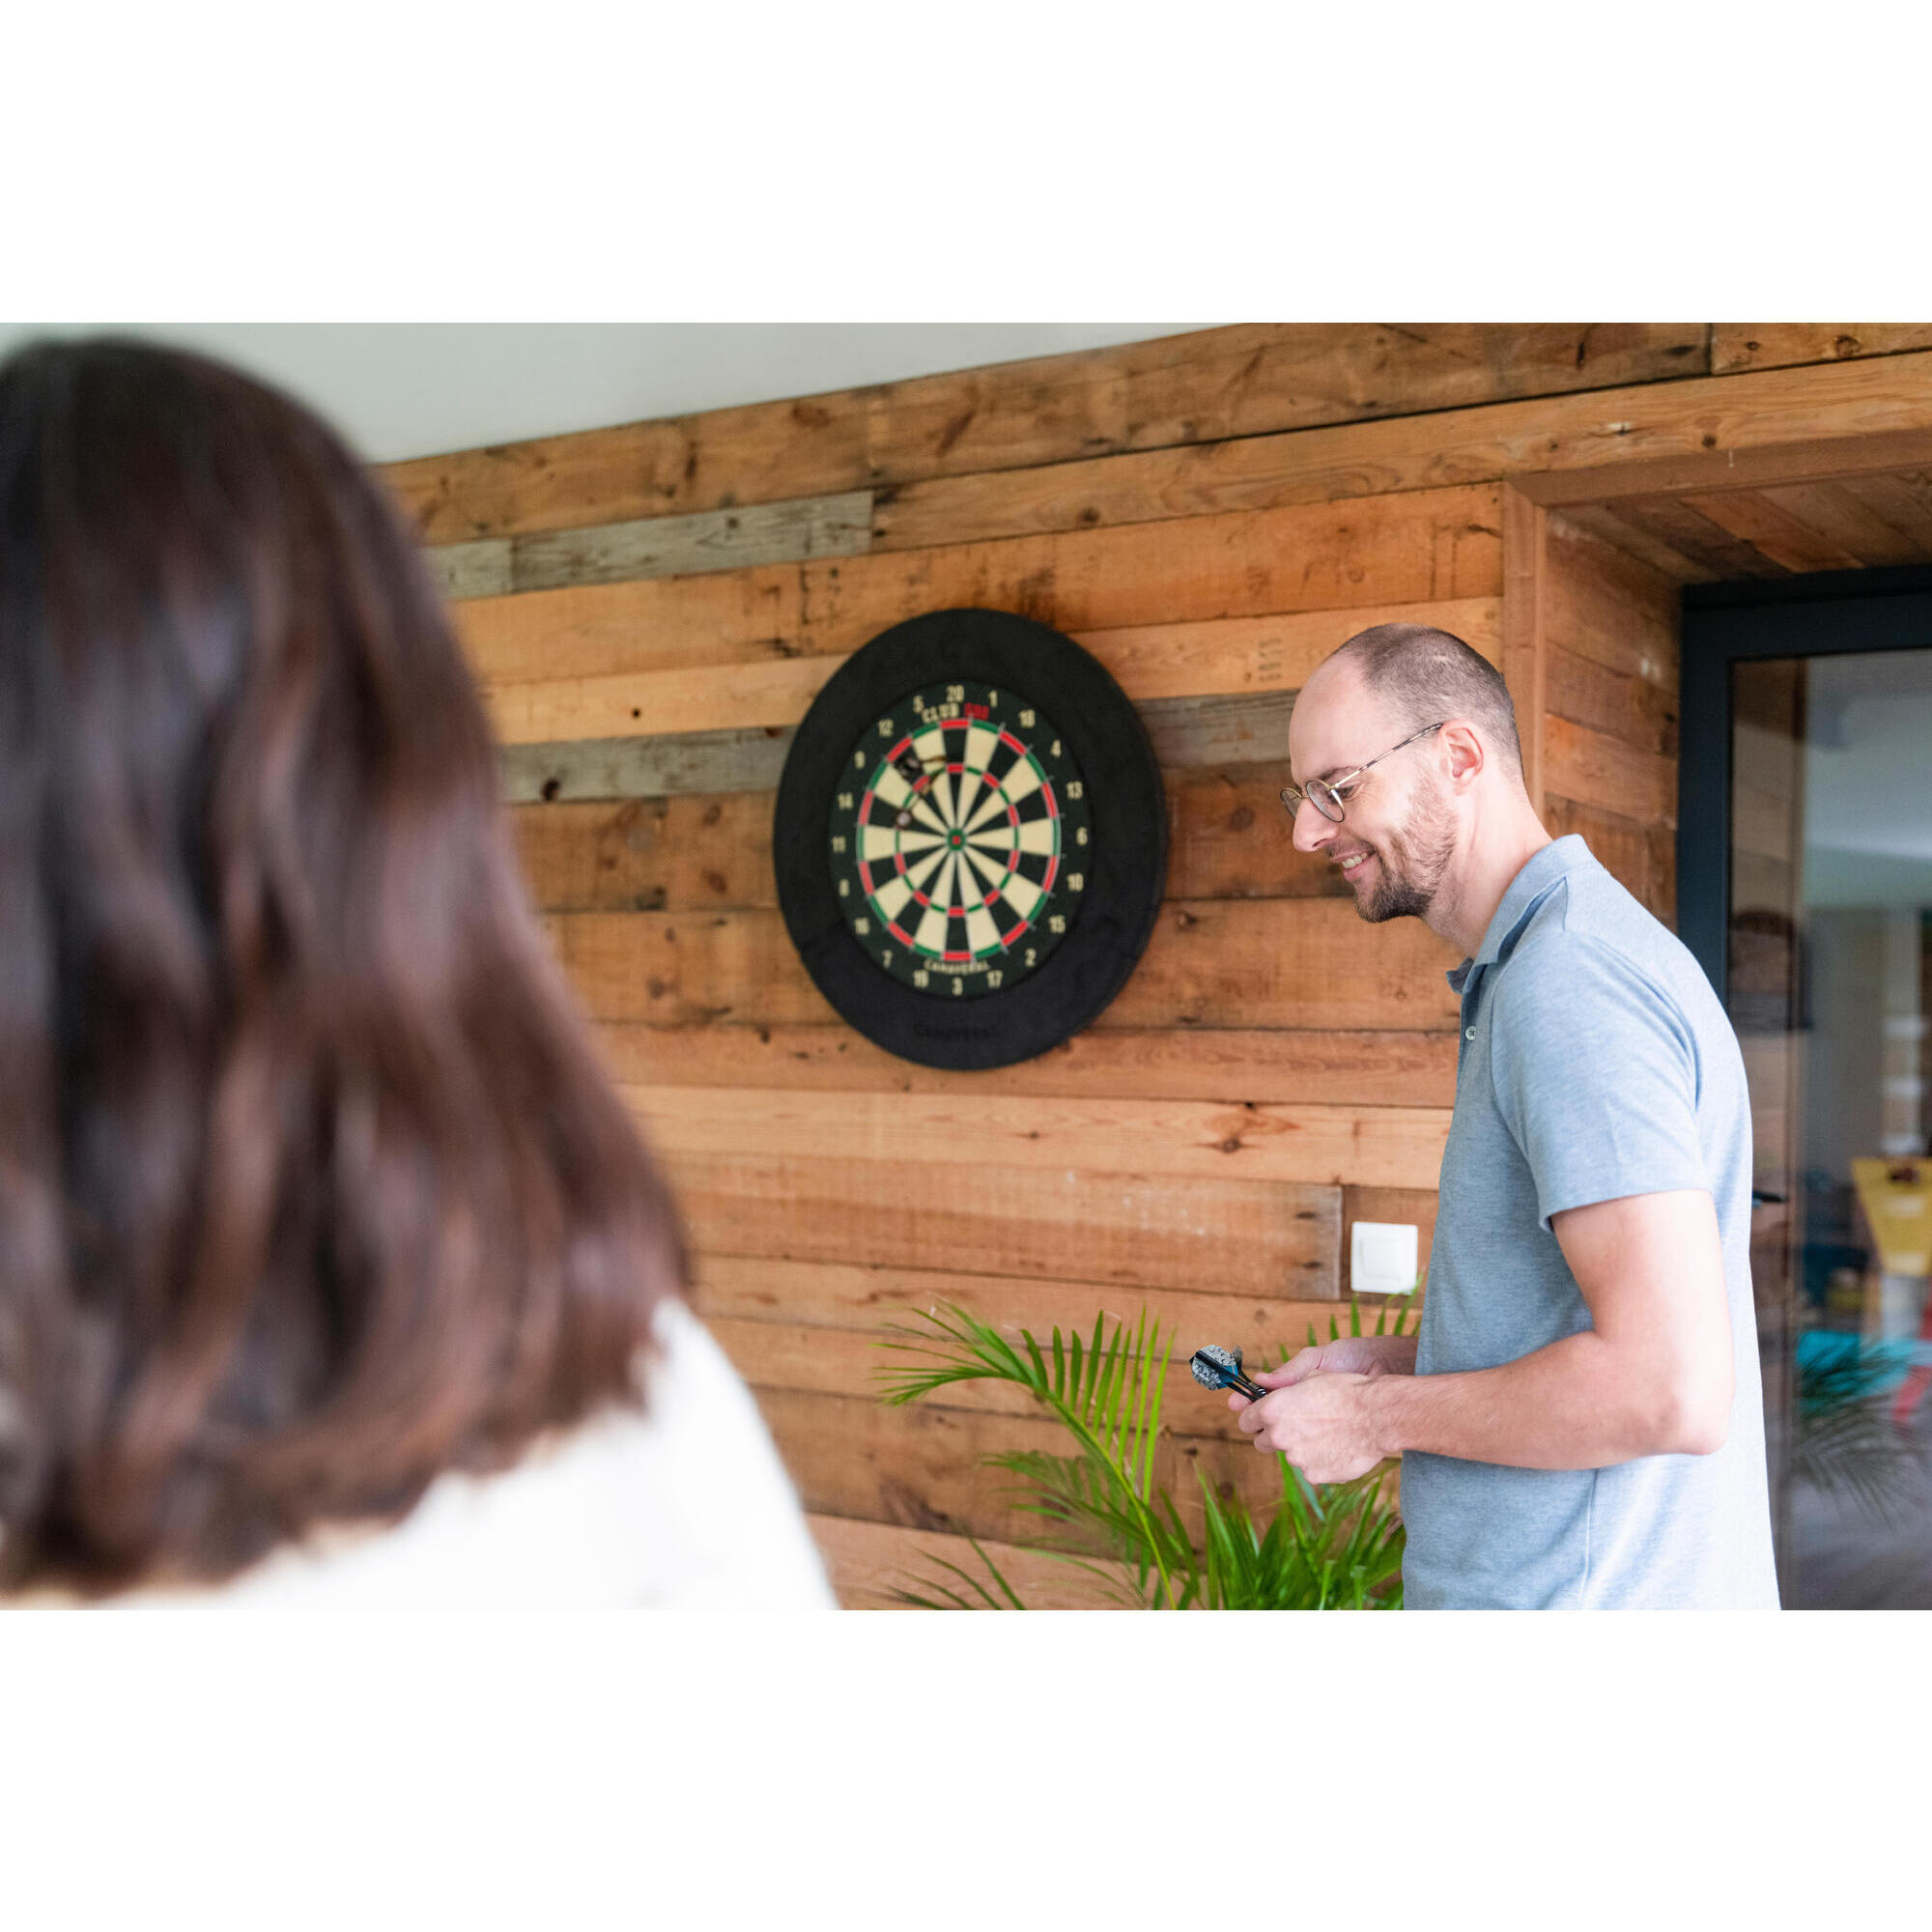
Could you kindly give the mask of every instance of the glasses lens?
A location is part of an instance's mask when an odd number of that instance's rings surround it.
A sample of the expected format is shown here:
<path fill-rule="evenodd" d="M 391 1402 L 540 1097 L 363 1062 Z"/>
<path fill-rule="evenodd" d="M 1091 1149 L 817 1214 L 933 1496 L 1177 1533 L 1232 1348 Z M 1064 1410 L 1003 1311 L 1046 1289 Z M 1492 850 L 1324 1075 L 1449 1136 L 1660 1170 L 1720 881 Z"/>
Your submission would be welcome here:
<path fill-rule="evenodd" d="M 1321 814 L 1333 822 L 1340 823 L 1344 818 L 1344 809 L 1342 800 L 1332 787 L 1322 781 L 1313 779 L 1305 789 L 1308 797 Z"/>

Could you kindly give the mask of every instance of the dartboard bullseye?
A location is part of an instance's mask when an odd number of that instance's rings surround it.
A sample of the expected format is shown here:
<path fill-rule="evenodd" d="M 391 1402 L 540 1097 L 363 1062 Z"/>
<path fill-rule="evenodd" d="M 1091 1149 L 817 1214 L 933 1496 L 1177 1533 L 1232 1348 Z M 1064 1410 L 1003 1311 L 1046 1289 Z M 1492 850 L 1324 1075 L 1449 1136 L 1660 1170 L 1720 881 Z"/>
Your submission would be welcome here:
<path fill-rule="evenodd" d="M 830 820 L 830 859 L 841 908 L 852 933 L 880 968 L 901 983 L 947 998 L 976 998 L 1009 989 L 1053 955 L 1079 915 L 1092 835 L 1084 780 L 1061 731 L 1037 706 L 977 680 L 909 694 L 875 723 L 852 753 L 851 781 L 835 795 Z"/>
<path fill-rule="evenodd" d="M 1071 640 L 1037 622 L 1007 613 L 969 610 L 934 612 L 894 627 L 854 654 L 828 681 L 796 733 L 779 791 L 773 844 L 781 911 L 810 976 L 839 1016 L 895 1055 L 944 1067 L 995 1067 L 1046 1051 L 1091 1022 L 1125 983 L 1150 935 L 1164 883 L 1168 825 L 1158 766 L 1138 714 L 1101 666 Z"/>

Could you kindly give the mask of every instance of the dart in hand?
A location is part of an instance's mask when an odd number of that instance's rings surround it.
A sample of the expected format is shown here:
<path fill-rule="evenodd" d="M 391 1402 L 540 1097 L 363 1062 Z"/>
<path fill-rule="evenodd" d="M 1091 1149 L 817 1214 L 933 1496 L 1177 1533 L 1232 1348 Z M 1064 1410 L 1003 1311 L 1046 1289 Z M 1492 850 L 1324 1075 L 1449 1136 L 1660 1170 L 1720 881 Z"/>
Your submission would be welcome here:
<path fill-rule="evenodd" d="M 1196 1350 L 1190 1360 L 1190 1372 L 1197 1382 L 1210 1389 L 1236 1391 L 1252 1401 L 1260 1401 L 1271 1392 L 1262 1387 L 1243 1373 L 1241 1350 L 1237 1348 L 1232 1350 L 1209 1345 Z"/>

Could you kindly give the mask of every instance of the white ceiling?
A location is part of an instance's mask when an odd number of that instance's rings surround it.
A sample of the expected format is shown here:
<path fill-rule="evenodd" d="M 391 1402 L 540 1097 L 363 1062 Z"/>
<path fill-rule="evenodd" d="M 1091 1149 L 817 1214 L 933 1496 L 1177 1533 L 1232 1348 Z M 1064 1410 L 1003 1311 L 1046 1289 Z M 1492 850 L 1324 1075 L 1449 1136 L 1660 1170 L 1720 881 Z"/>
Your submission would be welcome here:
<path fill-rule="evenodd" d="M 0 356 L 35 335 L 87 333 L 105 328 L 169 339 L 232 361 L 299 395 L 341 428 L 367 460 L 381 462 L 747 403 L 759 402 L 1172 334 L 1202 325 L 1055 324 L 396 324 L 0 325 Z"/>

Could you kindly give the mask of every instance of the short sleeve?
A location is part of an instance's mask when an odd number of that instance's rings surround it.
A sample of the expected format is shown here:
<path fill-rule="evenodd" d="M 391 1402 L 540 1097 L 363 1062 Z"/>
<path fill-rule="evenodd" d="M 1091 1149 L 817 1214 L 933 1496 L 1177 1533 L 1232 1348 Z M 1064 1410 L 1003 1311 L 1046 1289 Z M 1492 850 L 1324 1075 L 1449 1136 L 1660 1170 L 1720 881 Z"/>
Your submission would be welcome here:
<path fill-rule="evenodd" d="M 1491 1021 L 1491 1071 L 1497 1107 L 1533 1174 L 1543 1226 L 1565 1209 L 1634 1195 L 1712 1187 L 1697 1128 L 1695 1046 L 1688 1023 L 1666 992 L 1622 953 L 1592 939 L 1560 930 L 1533 938 L 1497 972 Z"/>

